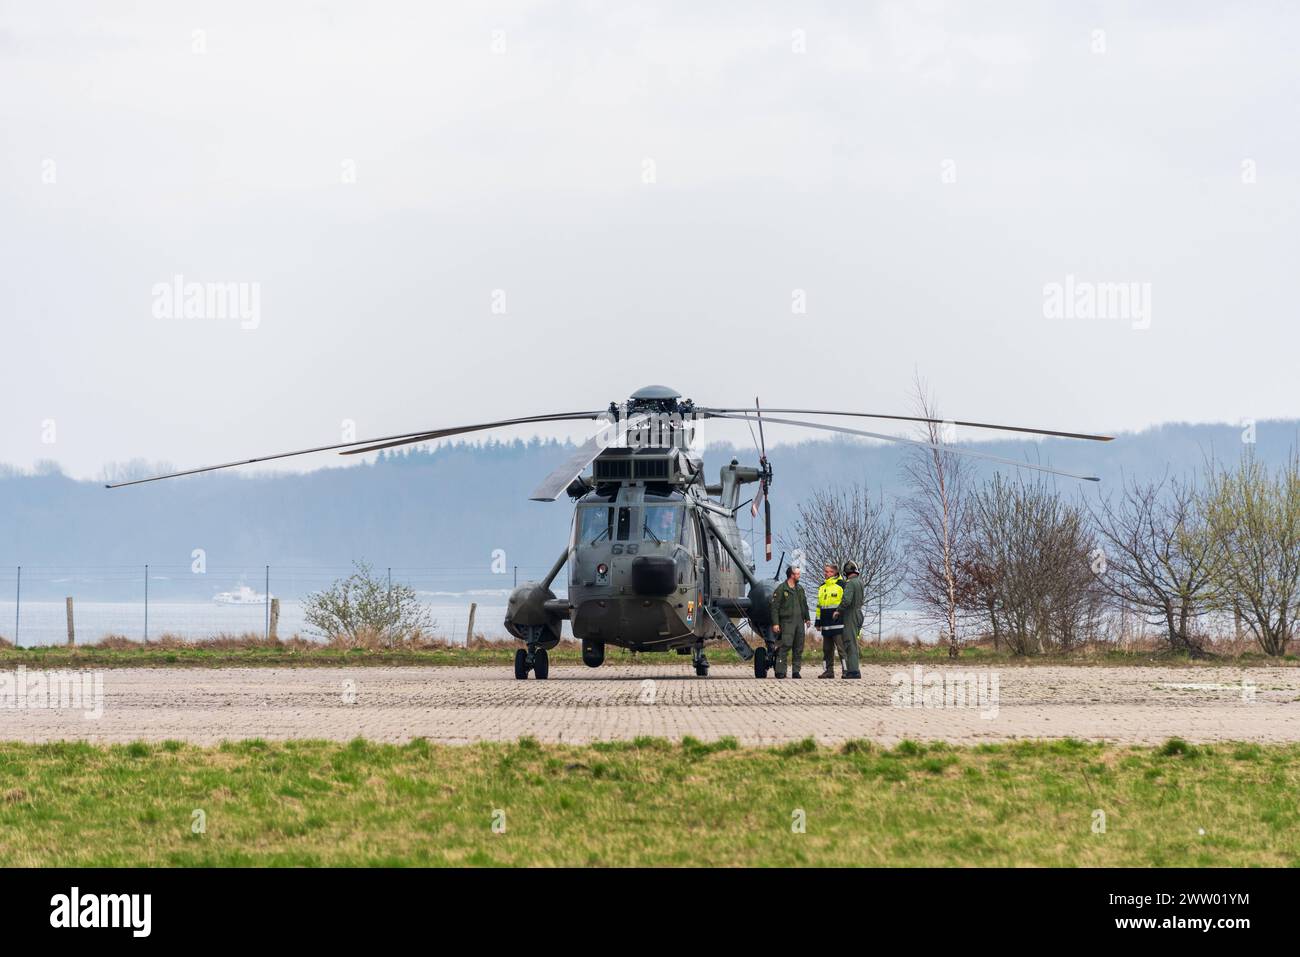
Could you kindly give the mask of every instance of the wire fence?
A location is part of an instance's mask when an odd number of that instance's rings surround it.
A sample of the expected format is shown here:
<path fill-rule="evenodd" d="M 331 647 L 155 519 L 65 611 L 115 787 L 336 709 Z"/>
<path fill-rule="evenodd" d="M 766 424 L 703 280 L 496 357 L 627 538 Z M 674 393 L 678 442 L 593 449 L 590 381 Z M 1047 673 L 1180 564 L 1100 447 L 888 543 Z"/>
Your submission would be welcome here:
<path fill-rule="evenodd" d="M 312 565 L 206 566 L 143 563 L 136 565 L 65 566 L 15 565 L 0 568 L 0 638 L 22 647 L 64 644 L 72 637 L 81 645 L 116 637 L 139 641 L 174 637 L 192 642 L 221 637 L 297 637 L 324 641 L 305 621 L 304 599 L 355 573 L 355 566 Z M 545 578 L 550 565 L 466 566 L 370 566 L 374 578 L 411 587 L 432 622 L 432 636 L 454 643 L 466 642 L 472 605 L 474 609 L 473 635 L 493 639 L 508 638 L 504 623 L 508 594 L 517 583 Z M 868 641 L 886 637 L 935 641 L 941 631 L 921 612 L 887 605 L 869 609 L 862 638 Z M 1122 644 L 1136 637 L 1159 634 L 1141 615 L 1115 615 L 1112 629 Z M 1240 632 L 1229 616 L 1205 616 L 1202 627 L 1220 637 Z M 567 577 L 563 575 L 552 587 L 563 597 Z"/>
<path fill-rule="evenodd" d="M 134 640 L 156 640 L 166 635 L 194 641 L 221 636 L 269 635 L 316 638 L 304 619 L 303 599 L 356 572 L 354 566 L 206 566 L 142 563 L 138 565 L 76 566 L 16 566 L 0 569 L 0 637 L 22 647 L 65 643 L 71 638 L 80 644 L 118 636 Z M 544 577 L 550 566 L 512 565 L 500 569 L 460 566 L 371 566 L 374 577 L 411 587 L 433 622 L 433 635 L 453 641 L 465 641 L 471 604 L 475 606 L 474 634 L 505 638 L 504 615 L 509 593 L 516 583 Z"/>

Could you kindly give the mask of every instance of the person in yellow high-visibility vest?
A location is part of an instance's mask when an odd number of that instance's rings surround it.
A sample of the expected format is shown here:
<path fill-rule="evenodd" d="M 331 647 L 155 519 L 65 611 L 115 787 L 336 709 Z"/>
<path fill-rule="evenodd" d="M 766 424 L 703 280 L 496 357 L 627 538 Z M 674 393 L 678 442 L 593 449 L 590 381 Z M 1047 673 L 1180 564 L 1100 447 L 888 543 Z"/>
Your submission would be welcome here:
<path fill-rule="evenodd" d="M 840 606 L 843 596 L 843 589 L 838 566 L 828 562 L 824 567 L 824 582 L 818 587 L 817 618 L 817 626 L 822 638 L 824 670 L 818 678 L 834 678 L 834 667 L 836 652 L 840 647 L 840 642 L 843 631 L 844 623 L 840 615 Z"/>

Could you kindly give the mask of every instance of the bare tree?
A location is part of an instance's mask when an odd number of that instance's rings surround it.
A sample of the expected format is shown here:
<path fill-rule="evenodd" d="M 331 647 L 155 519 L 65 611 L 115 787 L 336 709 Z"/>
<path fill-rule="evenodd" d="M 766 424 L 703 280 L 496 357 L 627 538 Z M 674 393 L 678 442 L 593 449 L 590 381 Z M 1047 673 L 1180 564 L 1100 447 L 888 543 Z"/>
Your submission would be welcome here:
<path fill-rule="evenodd" d="M 806 502 L 800 504 L 790 533 L 779 538 L 779 545 L 789 553 L 801 552 L 811 566 L 818 569 L 827 562 L 841 565 L 846 559 L 857 562 L 866 600 L 864 612 L 868 620 L 893 600 L 902 579 L 902 559 L 898 531 L 893 513 L 885 508 L 882 495 L 875 498 L 859 483 L 850 486 L 816 490 Z M 816 576 L 808 576 L 804 584 L 816 593 Z"/>
<path fill-rule="evenodd" d="M 1095 627 L 1101 611 L 1101 593 L 1088 559 L 1093 543 L 1081 507 L 1065 502 L 1055 490 L 1043 484 L 1008 480 L 997 476 L 970 495 L 970 537 L 966 557 L 972 572 L 964 578 L 970 586 L 962 595 L 966 609 L 980 613 L 997 639 L 1004 641 L 1014 654 L 1025 655 L 1055 650 L 1068 651 Z"/>
<path fill-rule="evenodd" d="M 959 655 L 959 624 L 969 587 L 962 579 L 969 536 L 967 497 L 968 464 L 962 457 L 943 448 L 952 442 L 939 420 L 923 424 L 920 437 L 932 447 L 917 447 L 905 461 L 904 472 L 911 491 L 904 504 L 909 517 L 908 542 L 912 567 L 909 583 L 909 596 L 917 602 L 925 616 L 941 625 L 952 659 Z M 914 403 L 917 417 L 940 420 L 935 403 L 918 375 L 914 384 Z"/>
<path fill-rule="evenodd" d="M 1199 657 L 1206 655 L 1201 639 L 1192 632 L 1195 620 L 1209 609 L 1213 590 L 1214 545 L 1195 484 L 1166 477 L 1156 481 L 1128 481 L 1114 504 L 1108 496 L 1089 512 L 1100 538 L 1101 550 L 1092 563 L 1105 592 L 1124 607 L 1139 609 L 1151 623 L 1164 626 L 1171 650 Z"/>
<path fill-rule="evenodd" d="M 965 606 L 982 612 L 995 637 L 1006 643 L 1014 654 L 1023 655 L 1041 650 L 1038 643 L 1038 571 L 1034 554 L 1035 516 L 1028 514 L 1031 504 L 1020 501 L 1015 488 L 999 476 L 975 492 L 971 509 L 971 565 L 978 570 Z"/>
<path fill-rule="evenodd" d="M 1096 539 L 1088 520 L 1086 510 L 1080 501 L 1066 501 L 1055 491 L 1038 485 L 1039 493 L 1049 496 L 1050 506 L 1045 512 L 1050 524 L 1046 527 L 1043 552 L 1045 579 L 1044 586 L 1049 616 L 1043 631 L 1058 651 L 1069 652 L 1088 636 L 1098 633 L 1102 620 L 1105 596 L 1093 567 Z"/>
<path fill-rule="evenodd" d="M 1300 456 L 1293 450 L 1290 459 L 1274 476 L 1247 451 L 1236 469 L 1230 471 L 1210 465 L 1205 496 L 1207 522 L 1214 541 L 1214 574 L 1222 607 L 1231 608 L 1248 626 L 1265 654 L 1279 656 L 1285 654 L 1300 608 Z"/>

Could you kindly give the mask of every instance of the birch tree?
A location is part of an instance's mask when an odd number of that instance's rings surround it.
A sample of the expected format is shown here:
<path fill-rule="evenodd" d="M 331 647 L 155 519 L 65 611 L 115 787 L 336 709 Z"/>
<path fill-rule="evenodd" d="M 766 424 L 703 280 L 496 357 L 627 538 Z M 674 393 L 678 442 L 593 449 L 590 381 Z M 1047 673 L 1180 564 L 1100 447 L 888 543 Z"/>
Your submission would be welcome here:
<path fill-rule="evenodd" d="M 926 617 L 939 624 L 951 658 L 959 656 L 959 623 L 968 587 L 961 574 L 967 566 L 969 523 L 967 492 L 969 465 L 962 457 L 946 449 L 954 438 L 939 420 L 922 424 L 919 437 L 932 447 L 915 447 L 904 463 L 904 473 L 910 492 L 904 504 L 909 520 L 907 537 L 911 568 L 908 592 Z M 918 376 L 914 385 L 915 415 L 928 419 L 940 420 L 937 405 Z"/>

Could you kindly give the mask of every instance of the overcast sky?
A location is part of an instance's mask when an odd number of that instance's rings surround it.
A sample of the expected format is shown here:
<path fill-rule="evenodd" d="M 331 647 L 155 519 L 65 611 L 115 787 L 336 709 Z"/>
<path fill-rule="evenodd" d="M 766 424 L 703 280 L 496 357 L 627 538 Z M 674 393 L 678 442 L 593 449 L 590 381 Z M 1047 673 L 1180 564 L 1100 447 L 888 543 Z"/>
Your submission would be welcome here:
<path fill-rule="evenodd" d="M 0 306 L 4 335 L 0 463 L 56 459 L 71 475 L 94 476 L 106 462 L 141 457 L 188 466 L 338 440 L 348 421 L 359 437 L 528 413 L 601 407 L 649 382 L 664 382 L 707 404 L 751 402 L 906 412 L 913 370 L 920 368 L 948 415 L 1081 430 L 1128 430 L 1171 420 L 1232 421 L 1300 415 L 1300 335 L 1296 305 L 1300 186 L 1300 14 L 1291 3 L 819 4 L 757 3 L 222 3 L 0 3 Z M 256 316 L 189 315 L 158 290 L 182 283 L 241 283 Z M 1052 289 L 1071 297 L 1119 283 L 1134 296 L 1116 316 L 1053 311 Z M 297 468 L 337 464 L 329 455 L 295 462 Z"/>

